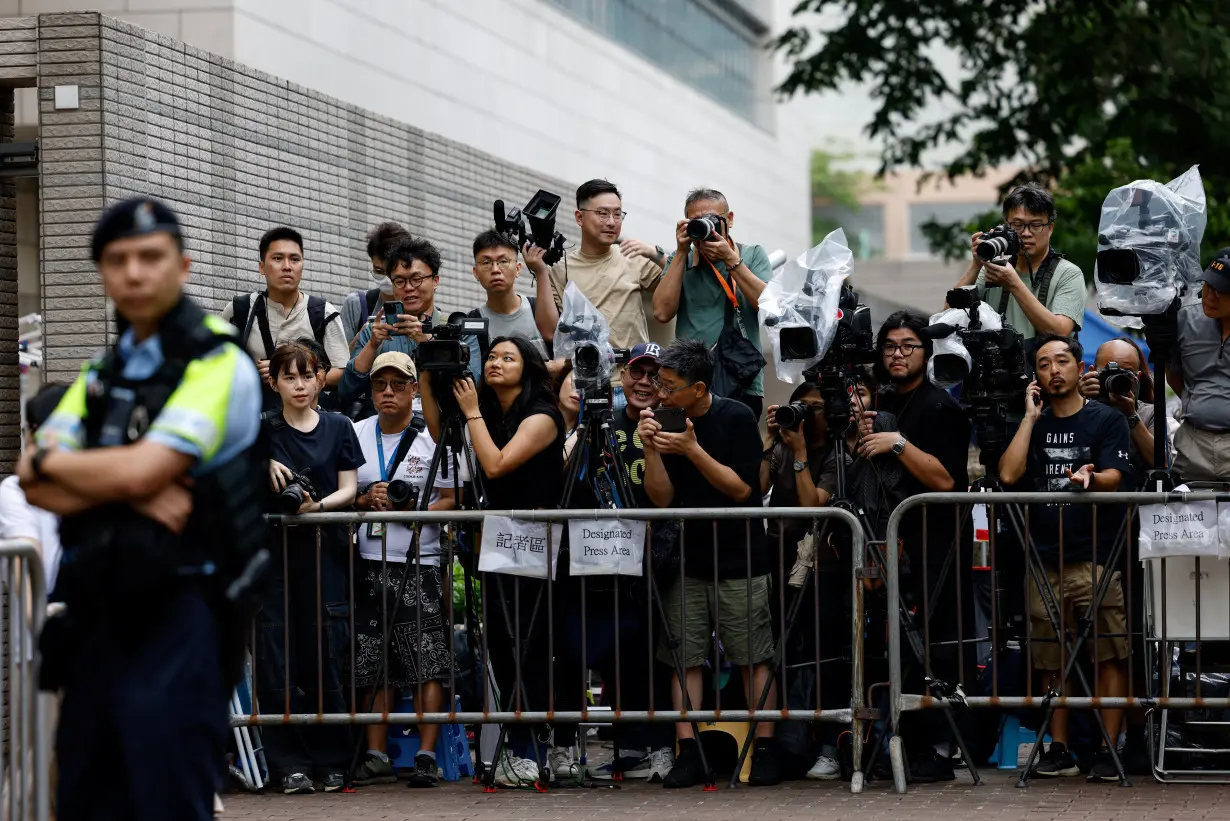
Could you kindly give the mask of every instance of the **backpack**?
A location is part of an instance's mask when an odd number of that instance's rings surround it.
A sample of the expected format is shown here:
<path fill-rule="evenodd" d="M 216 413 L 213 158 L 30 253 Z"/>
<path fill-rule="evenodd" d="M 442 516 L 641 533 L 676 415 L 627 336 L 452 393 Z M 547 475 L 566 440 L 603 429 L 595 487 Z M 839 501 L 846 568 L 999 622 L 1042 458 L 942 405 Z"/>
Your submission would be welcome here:
<path fill-rule="evenodd" d="M 233 314 L 230 323 L 240 332 L 240 345 L 246 350 L 247 343 L 254 321 L 259 327 L 267 359 L 271 357 L 275 347 L 265 311 L 266 293 L 257 293 L 253 305 L 253 294 L 243 294 L 233 297 L 232 302 Z M 336 311 L 326 316 L 326 301 L 318 296 L 309 296 L 307 310 L 309 321 L 315 341 L 323 346 L 325 333 L 329 323 L 340 317 Z M 344 367 L 344 364 L 330 363 L 332 367 Z"/>
<path fill-rule="evenodd" d="M 381 289 L 378 287 L 366 291 L 364 298 L 360 300 L 361 304 L 361 314 L 358 322 L 356 326 L 356 332 L 364 326 L 376 311 L 376 306 L 381 300 Z"/>

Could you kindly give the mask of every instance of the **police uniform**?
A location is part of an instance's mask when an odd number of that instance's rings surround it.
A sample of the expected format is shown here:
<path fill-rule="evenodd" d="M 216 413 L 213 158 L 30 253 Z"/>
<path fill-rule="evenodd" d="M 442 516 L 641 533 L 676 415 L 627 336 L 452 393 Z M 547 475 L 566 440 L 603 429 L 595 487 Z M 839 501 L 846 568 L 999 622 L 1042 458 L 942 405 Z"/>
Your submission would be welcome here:
<path fill-rule="evenodd" d="M 138 342 L 121 317 L 117 344 L 86 365 L 38 434 L 39 448 L 73 450 L 126 445 L 143 438 L 192 457 L 193 511 L 182 534 L 177 535 L 125 505 L 103 506 L 62 519 L 64 554 L 53 598 L 65 602 L 67 618 L 45 629 L 43 647 L 50 685 L 63 692 L 56 750 L 60 774 L 56 811 L 59 819 L 209 819 L 224 773 L 229 697 L 241 646 L 238 609 L 228 609 L 227 587 L 245 558 L 232 551 L 253 545 L 235 531 L 246 528 L 260 532 L 260 473 L 251 450 L 258 434 L 261 397 L 258 374 L 225 320 L 207 315 L 185 295 L 150 337 Z M 150 200 L 129 200 L 105 212 L 95 232 L 95 262 L 107 243 L 122 237 L 165 231 L 179 237 L 179 225 L 168 208 Z"/>

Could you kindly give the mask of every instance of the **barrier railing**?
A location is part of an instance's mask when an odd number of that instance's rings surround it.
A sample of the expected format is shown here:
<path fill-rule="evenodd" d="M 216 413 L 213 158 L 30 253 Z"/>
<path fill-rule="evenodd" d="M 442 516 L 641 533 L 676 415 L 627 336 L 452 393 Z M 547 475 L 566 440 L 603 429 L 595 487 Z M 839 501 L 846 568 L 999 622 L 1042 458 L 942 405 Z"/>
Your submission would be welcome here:
<path fill-rule="evenodd" d="M 0 540 L 0 594 L 2 598 L 4 657 L 1 671 L 3 698 L 4 734 L 3 776 L 0 782 L 0 803 L 5 818 L 17 821 L 46 821 L 49 816 L 49 775 L 51 742 L 48 724 L 48 697 L 39 692 L 37 686 L 37 655 L 34 644 L 46 615 L 47 604 L 42 560 L 37 550 L 23 540 Z"/>
<path fill-rule="evenodd" d="M 356 641 L 348 641 L 341 660 L 331 657 L 327 614 L 317 618 L 306 651 L 315 658 L 292 674 L 291 646 L 305 646 L 291 635 L 291 587 L 281 592 L 282 692 L 275 703 L 260 703 L 260 682 L 271 674 L 259 652 L 253 654 L 250 678 L 257 685 L 254 709 L 233 712 L 231 726 L 333 725 L 550 724 L 556 727 L 581 724 L 834 722 L 852 727 L 853 791 L 861 791 L 863 724 L 875 716 L 864 709 L 862 671 L 864 541 L 857 517 L 839 508 L 725 508 L 721 509 L 473 511 L 333 513 L 268 518 L 281 529 L 282 555 L 273 560 L 274 575 L 293 573 L 289 558 L 296 547 L 314 548 L 315 597 L 326 604 L 330 556 L 328 526 L 348 528 L 350 537 L 368 525 L 450 525 L 450 533 L 440 541 L 439 566 L 443 584 L 443 622 L 449 626 L 470 619 L 481 623 L 481 639 L 469 647 L 483 662 L 478 673 L 481 709 L 458 707 L 458 647 L 449 640 L 444 709 L 370 710 L 371 683 L 356 683 Z M 651 546 L 657 529 L 679 521 L 679 567 L 665 571 L 647 546 L 642 576 L 570 575 L 568 561 L 555 554 L 559 533 L 550 531 L 545 568 L 552 581 L 478 570 L 471 551 L 457 547 L 492 517 L 565 526 L 571 521 L 645 521 Z M 704 629 L 705 659 L 731 658 L 732 673 L 754 683 L 739 709 L 722 706 L 722 689 L 705 685 L 714 702 L 676 709 L 623 674 L 625 670 L 652 671 L 661 662 L 677 673 L 698 666 L 682 656 L 695 650 L 696 629 Z M 848 562 L 840 562 L 840 594 L 849 596 L 851 620 L 838 634 L 822 621 L 821 577 L 836 571 L 818 561 L 790 587 L 786 527 L 762 543 L 752 533 L 766 521 L 816 523 L 822 544 L 829 530 L 848 547 Z M 388 535 L 383 535 L 379 576 L 419 591 L 426 563 L 389 561 Z M 821 663 L 836 659 L 849 663 L 851 680 L 835 708 L 821 686 Z M 356 551 L 346 551 L 348 635 L 355 637 L 356 596 L 368 595 L 356 577 Z M 791 680 L 802 669 L 815 676 L 814 701 L 804 706 L 785 704 Z M 614 695 L 609 710 L 589 706 L 590 672 L 603 655 L 602 686 Z M 770 656 L 750 626 L 769 604 L 775 621 Z M 329 709 L 329 681 L 340 661 L 344 668 L 346 709 Z M 787 637 L 810 620 L 810 647 L 791 656 Z M 757 666 L 776 672 L 779 707 L 766 707 L 769 689 L 756 674 Z M 419 596 L 407 614 L 421 637 L 431 607 Z M 389 683 L 387 611 L 380 608 L 385 660 L 373 686 Z M 719 522 L 743 521 L 744 549 L 730 543 L 729 525 L 719 535 Z M 689 535 L 713 542 L 712 557 L 688 549 Z M 773 578 L 772 585 L 724 586 L 760 574 Z M 297 678 L 309 680 L 307 700 L 292 704 Z M 463 582 L 472 597 L 457 609 L 451 590 Z M 647 647 L 629 648 L 620 634 L 633 621 L 632 633 Z M 702 599 L 680 591 L 684 579 L 702 584 Z M 729 620 L 724 596 L 731 596 L 739 616 Z M 596 615 L 608 625 L 610 636 L 591 628 Z M 705 558 L 702 580 L 687 568 Z M 802 613 L 804 600 L 811 605 L 810 619 Z M 254 624 L 251 645 L 260 644 Z M 744 757 L 755 733 L 748 732 Z M 695 612 L 698 600 L 709 612 Z M 659 637 L 657 649 L 645 638 Z M 534 666 L 545 658 L 546 672 Z"/>
<path fill-rule="evenodd" d="M 1091 709 L 1122 784 L 1128 783 L 1101 710 L 1230 710 L 1230 697 L 1206 697 L 1200 690 L 1205 671 L 1216 668 L 1205 663 L 1204 642 L 1230 639 L 1230 576 L 1213 586 L 1198 557 L 1151 557 L 1148 571 L 1143 568 L 1135 546 L 1139 528 L 1136 512 L 1140 505 L 1230 501 L 1226 493 L 947 492 L 922 494 L 905 499 L 893 512 L 887 524 L 886 544 L 903 539 L 912 565 L 921 559 L 922 578 L 912 577 L 913 600 L 902 607 L 907 616 L 888 619 L 888 673 L 893 736 L 889 744 L 895 791 L 906 791 L 906 767 L 901 722 L 904 712 L 955 708 L 1045 708 L 1029 760 L 1035 762 L 1055 709 Z M 1060 517 L 1057 556 L 1049 544 L 1046 558 L 1035 548 L 1030 512 L 1037 505 L 1092 506 L 1092 556 L 1065 563 L 1065 542 L 1072 545 L 1075 534 L 1064 534 Z M 962 578 L 970 566 L 957 548 L 972 534 L 971 509 L 979 504 L 987 507 L 991 588 L 988 630 L 980 635 L 969 629 L 970 589 Z M 1000 694 L 1001 655 L 1005 650 L 1000 592 L 1022 593 L 1020 648 L 1026 663 L 1023 694 Z M 1099 669 L 1117 660 L 1126 663 L 1126 695 L 1099 696 Z M 896 550 L 888 550 L 885 557 L 889 601 L 903 601 L 902 563 Z M 952 544 L 928 545 L 929 517 L 952 515 Z M 942 615 L 954 628 L 933 637 L 933 601 L 947 592 L 944 602 L 956 610 Z M 922 668 L 924 692 L 905 692 L 902 663 Z M 1104 507 L 1119 533 L 1110 544 L 1098 544 L 1098 516 Z M 971 656 L 988 674 L 990 693 L 972 695 Z M 1102 613 L 1118 610 L 1115 588 L 1121 590 L 1124 629 L 1108 624 Z M 1171 695 L 1175 671 L 1194 684 L 1194 695 Z M 1005 561 L 1015 556 L 1021 577 L 996 583 Z M 1035 654 L 1057 646 L 1059 656 L 1035 670 Z M 938 578 L 930 578 L 935 549 L 948 553 Z M 942 646 L 948 653 L 937 672 L 933 654 Z M 1035 671 L 1050 679 L 1043 689 L 1034 690 Z M 1154 773 L 1163 778 L 1164 764 L 1154 749 Z M 1205 568 L 1224 567 L 1227 562 L 1205 557 Z M 1181 574 L 1173 570 L 1168 584 L 1166 567 L 1182 560 Z M 902 524 L 913 513 L 915 530 L 907 533 Z M 1008 554 L 998 548 L 1006 536 L 1011 540 Z M 1090 655 L 1091 677 L 1080 662 Z M 1028 776 L 1028 765 L 1020 771 L 1020 787 Z M 1220 753 L 1219 748 L 1187 752 Z M 1083 694 L 1070 695 L 1064 683 Z M 956 505 L 951 511 L 933 509 Z"/>

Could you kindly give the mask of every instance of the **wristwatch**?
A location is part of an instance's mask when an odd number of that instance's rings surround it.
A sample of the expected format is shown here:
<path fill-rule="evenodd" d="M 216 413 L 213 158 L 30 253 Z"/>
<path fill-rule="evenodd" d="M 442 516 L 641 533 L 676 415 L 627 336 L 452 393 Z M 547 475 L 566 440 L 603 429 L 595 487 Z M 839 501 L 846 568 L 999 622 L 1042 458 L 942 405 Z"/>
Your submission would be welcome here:
<path fill-rule="evenodd" d="M 1127 418 L 1129 430 L 1133 429 L 1141 422 L 1140 418 L 1137 414 L 1133 414 Z"/>
<path fill-rule="evenodd" d="M 793 461 L 793 469 L 796 474 L 803 471 L 808 467 L 809 463 L 807 460 L 801 461 L 797 459 Z"/>
<path fill-rule="evenodd" d="M 907 439 L 902 434 L 892 447 L 891 451 L 894 455 L 899 456 L 902 454 L 907 444 Z"/>

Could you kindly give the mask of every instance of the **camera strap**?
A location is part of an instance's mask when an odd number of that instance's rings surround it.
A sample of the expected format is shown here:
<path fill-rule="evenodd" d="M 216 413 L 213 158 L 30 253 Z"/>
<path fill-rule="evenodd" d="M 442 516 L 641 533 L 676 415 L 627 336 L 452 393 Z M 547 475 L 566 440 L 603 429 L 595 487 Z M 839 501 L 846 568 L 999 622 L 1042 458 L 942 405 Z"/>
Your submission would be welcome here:
<path fill-rule="evenodd" d="M 1062 254 L 1050 249 L 1047 258 L 1034 276 L 1039 284 L 1035 296 L 1044 307 L 1046 306 L 1052 280 L 1060 260 L 1065 259 Z M 1001 316 L 1005 315 L 1008 306 L 1009 296 L 1007 289 L 1001 288 L 1000 302 L 998 312 Z"/>
<path fill-rule="evenodd" d="M 374 426 L 378 455 L 378 462 L 381 472 L 381 482 L 390 482 L 397 469 L 405 458 L 419 432 L 424 429 L 424 423 L 416 417 L 412 417 L 410 423 L 403 432 L 391 460 L 386 463 L 384 458 L 383 435 L 380 430 L 378 420 Z"/>
<path fill-rule="evenodd" d="M 729 275 L 729 281 L 719 272 L 714 264 L 703 254 L 698 253 L 697 255 L 710 269 L 721 286 L 727 297 L 732 307 L 738 311 L 737 286 L 734 280 L 733 275 Z"/>

